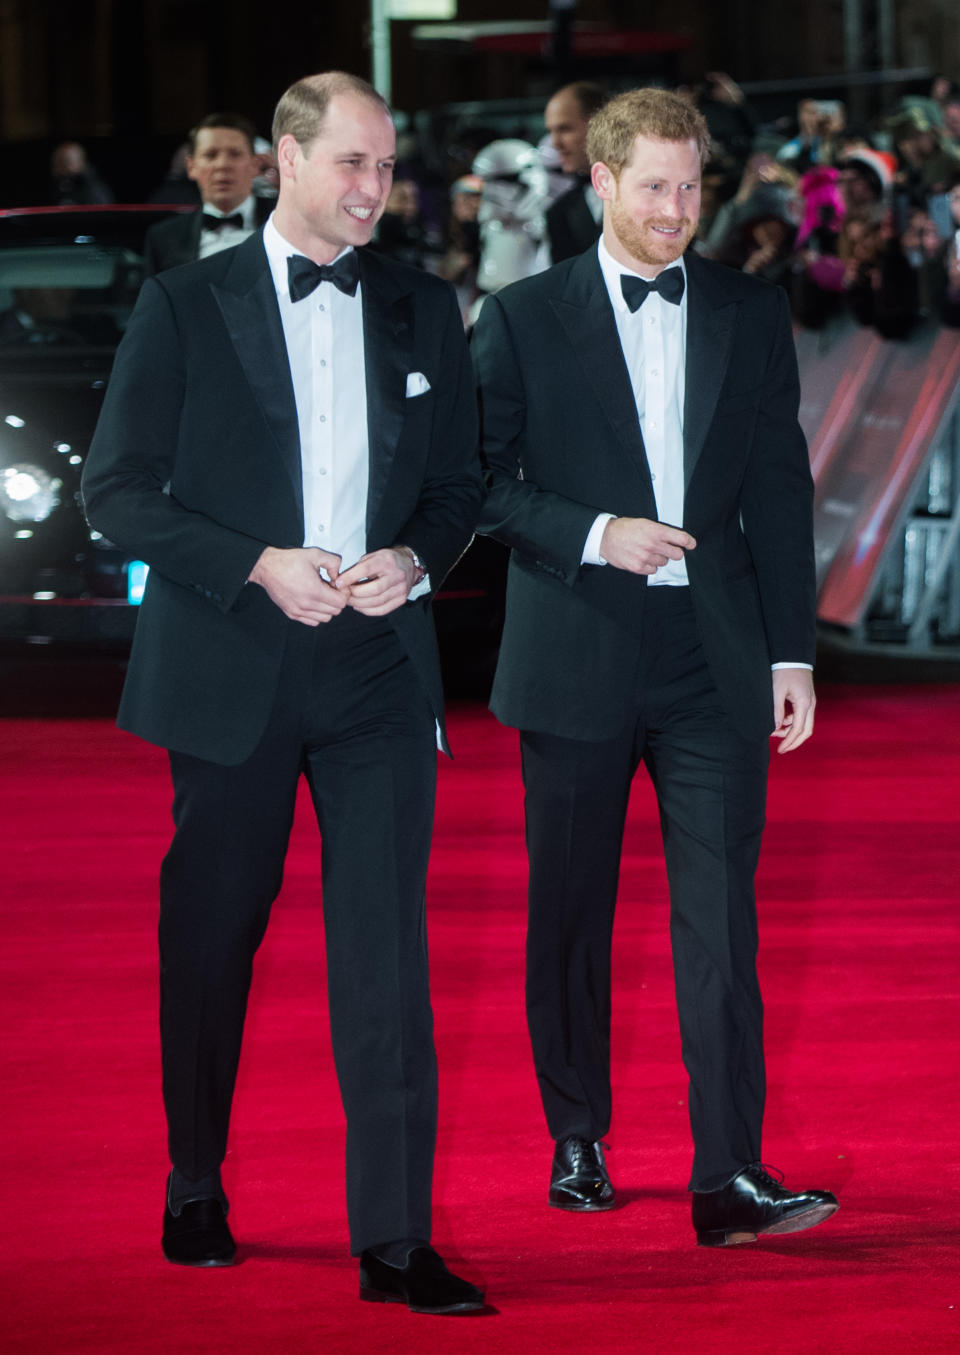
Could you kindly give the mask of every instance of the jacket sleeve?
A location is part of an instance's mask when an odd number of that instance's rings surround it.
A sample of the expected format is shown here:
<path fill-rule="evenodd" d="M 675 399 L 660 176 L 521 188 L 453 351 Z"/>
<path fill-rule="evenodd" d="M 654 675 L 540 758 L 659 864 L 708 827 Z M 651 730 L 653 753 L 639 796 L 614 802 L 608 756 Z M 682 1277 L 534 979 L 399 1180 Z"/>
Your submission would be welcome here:
<path fill-rule="evenodd" d="M 140 558 L 171 581 L 195 591 L 226 613 L 233 606 L 266 542 L 249 537 L 179 503 L 169 488 L 177 453 L 186 381 L 186 363 L 174 308 L 162 283 L 147 279 L 117 355 L 103 408 L 82 475 L 83 504 L 89 524 L 118 546 Z"/>
<path fill-rule="evenodd" d="M 543 490 L 524 473 L 528 415 L 524 371 L 505 310 L 496 296 L 486 298 L 471 343 L 481 416 L 481 447 L 488 493 L 477 529 L 505 543 L 530 564 L 574 585 L 579 575 L 584 544 L 598 511 L 552 491 Z"/>
<path fill-rule="evenodd" d="M 468 349 L 454 289 L 444 284 L 443 314 L 440 323 L 441 364 L 425 471 L 414 510 L 396 534 L 395 543 L 410 546 L 423 560 L 429 571 L 431 591 L 435 591 L 471 542 L 483 495 L 483 484 L 477 450 L 477 414 Z"/>
<path fill-rule="evenodd" d="M 813 484 L 806 441 L 798 420 L 800 390 L 796 356 L 787 297 L 780 289 L 770 289 L 767 295 L 776 312 L 771 327 L 772 335 L 750 459 L 745 471 L 740 502 L 742 526 L 753 559 L 771 662 L 815 662 L 816 595 L 813 526 Z"/>

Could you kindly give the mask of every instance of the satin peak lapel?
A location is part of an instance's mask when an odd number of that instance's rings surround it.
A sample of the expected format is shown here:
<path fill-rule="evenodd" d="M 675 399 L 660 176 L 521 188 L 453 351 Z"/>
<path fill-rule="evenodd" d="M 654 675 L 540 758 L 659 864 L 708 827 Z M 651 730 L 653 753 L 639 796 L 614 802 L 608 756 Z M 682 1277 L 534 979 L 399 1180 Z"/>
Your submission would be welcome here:
<path fill-rule="evenodd" d="M 551 303 L 583 370 L 585 376 L 616 435 L 652 497 L 653 490 L 633 392 L 608 295 L 598 262 L 592 251 L 579 257 L 570 274 L 564 294 Z"/>
<path fill-rule="evenodd" d="M 212 289 L 247 380 L 256 398 L 293 488 L 301 518 L 303 511 L 302 484 L 299 432 L 294 392 L 276 294 L 261 239 L 258 235 L 230 252 L 237 258 L 223 285 L 213 285 Z"/>
<path fill-rule="evenodd" d="M 686 262 L 688 281 L 686 367 L 684 414 L 684 487 L 688 487 L 714 413 L 718 397 L 727 369 L 738 302 L 722 289 L 714 285 L 714 280 L 700 261 L 688 255 Z"/>
<path fill-rule="evenodd" d="M 414 344 L 414 311 L 412 294 L 378 258 L 360 250 L 359 254 L 362 298 L 369 454 L 369 481 L 366 525 L 369 537 L 385 492 L 404 421 L 407 376 L 411 370 Z"/>

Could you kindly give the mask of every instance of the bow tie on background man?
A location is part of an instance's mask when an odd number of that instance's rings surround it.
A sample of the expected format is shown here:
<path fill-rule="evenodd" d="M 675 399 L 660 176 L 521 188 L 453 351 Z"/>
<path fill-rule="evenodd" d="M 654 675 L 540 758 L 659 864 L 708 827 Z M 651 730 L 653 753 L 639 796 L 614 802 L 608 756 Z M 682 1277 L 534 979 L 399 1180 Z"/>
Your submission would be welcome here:
<path fill-rule="evenodd" d="M 683 297 L 685 279 L 681 267 L 672 267 L 663 271 L 651 280 L 625 274 L 621 275 L 621 287 L 623 296 L 630 311 L 636 313 L 651 291 L 658 291 L 665 300 L 678 305 Z"/>
<path fill-rule="evenodd" d="M 244 225 L 242 213 L 238 212 L 221 217 L 205 211 L 202 215 L 202 229 L 218 232 L 225 226 L 230 226 L 240 228 Z"/>
<path fill-rule="evenodd" d="M 288 256 L 288 287 L 291 300 L 296 302 L 309 296 L 321 281 L 331 281 L 343 294 L 355 296 L 359 280 L 359 265 L 357 253 L 352 250 L 330 264 L 317 264 L 303 255 Z"/>

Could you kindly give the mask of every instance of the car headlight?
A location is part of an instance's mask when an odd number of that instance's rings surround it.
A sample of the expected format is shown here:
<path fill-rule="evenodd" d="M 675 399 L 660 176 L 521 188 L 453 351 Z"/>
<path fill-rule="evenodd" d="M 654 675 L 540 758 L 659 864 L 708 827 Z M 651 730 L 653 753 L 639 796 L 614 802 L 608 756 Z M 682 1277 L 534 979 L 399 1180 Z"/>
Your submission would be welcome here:
<path fill-rule="evenodd" d="M 27 463 L 20 463 L 0 469 L 0 507 L 9 520 L 16 522 L 43 522 L 59 504 L 62 481 L 52 477 L 40 467 Z"/>

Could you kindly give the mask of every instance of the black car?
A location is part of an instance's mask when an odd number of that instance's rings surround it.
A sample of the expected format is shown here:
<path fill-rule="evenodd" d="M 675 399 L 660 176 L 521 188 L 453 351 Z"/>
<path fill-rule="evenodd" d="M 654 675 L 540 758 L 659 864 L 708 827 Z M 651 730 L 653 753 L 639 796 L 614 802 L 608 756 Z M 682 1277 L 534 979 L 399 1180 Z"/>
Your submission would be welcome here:
<path fill-rule="evenodd" d="M 144 278 L 142 243 L 148 226 L 171 215 L 171 208 L 113 206 L 0 210 L 0 640 L 5 644 L 79 642 L 94 648 L 129 645 L 146 570 L 87 527 L 80 508 L 79 491 L 82 466 L 96 424 L 114 355 Z"/>
<path fill-rule="evenodd" d="M 30 645 L 122 653 L 129 645 L 147 572 L 144 563 L 131 559 L 85 524 L 78 494 L 82 467 L 98 417 L 113 358 L 144 278 L 142 245 L 145 229 L 177 209 L 134 206 L 39 208 L 0 211 L 0 648 L 8 651 Z M 477 541 L 451 575 L 435 607 L 446 667 L 458 684 L 483 685 L 497 641 L 503 594 L 504 554 L 492 541 Z"/>

